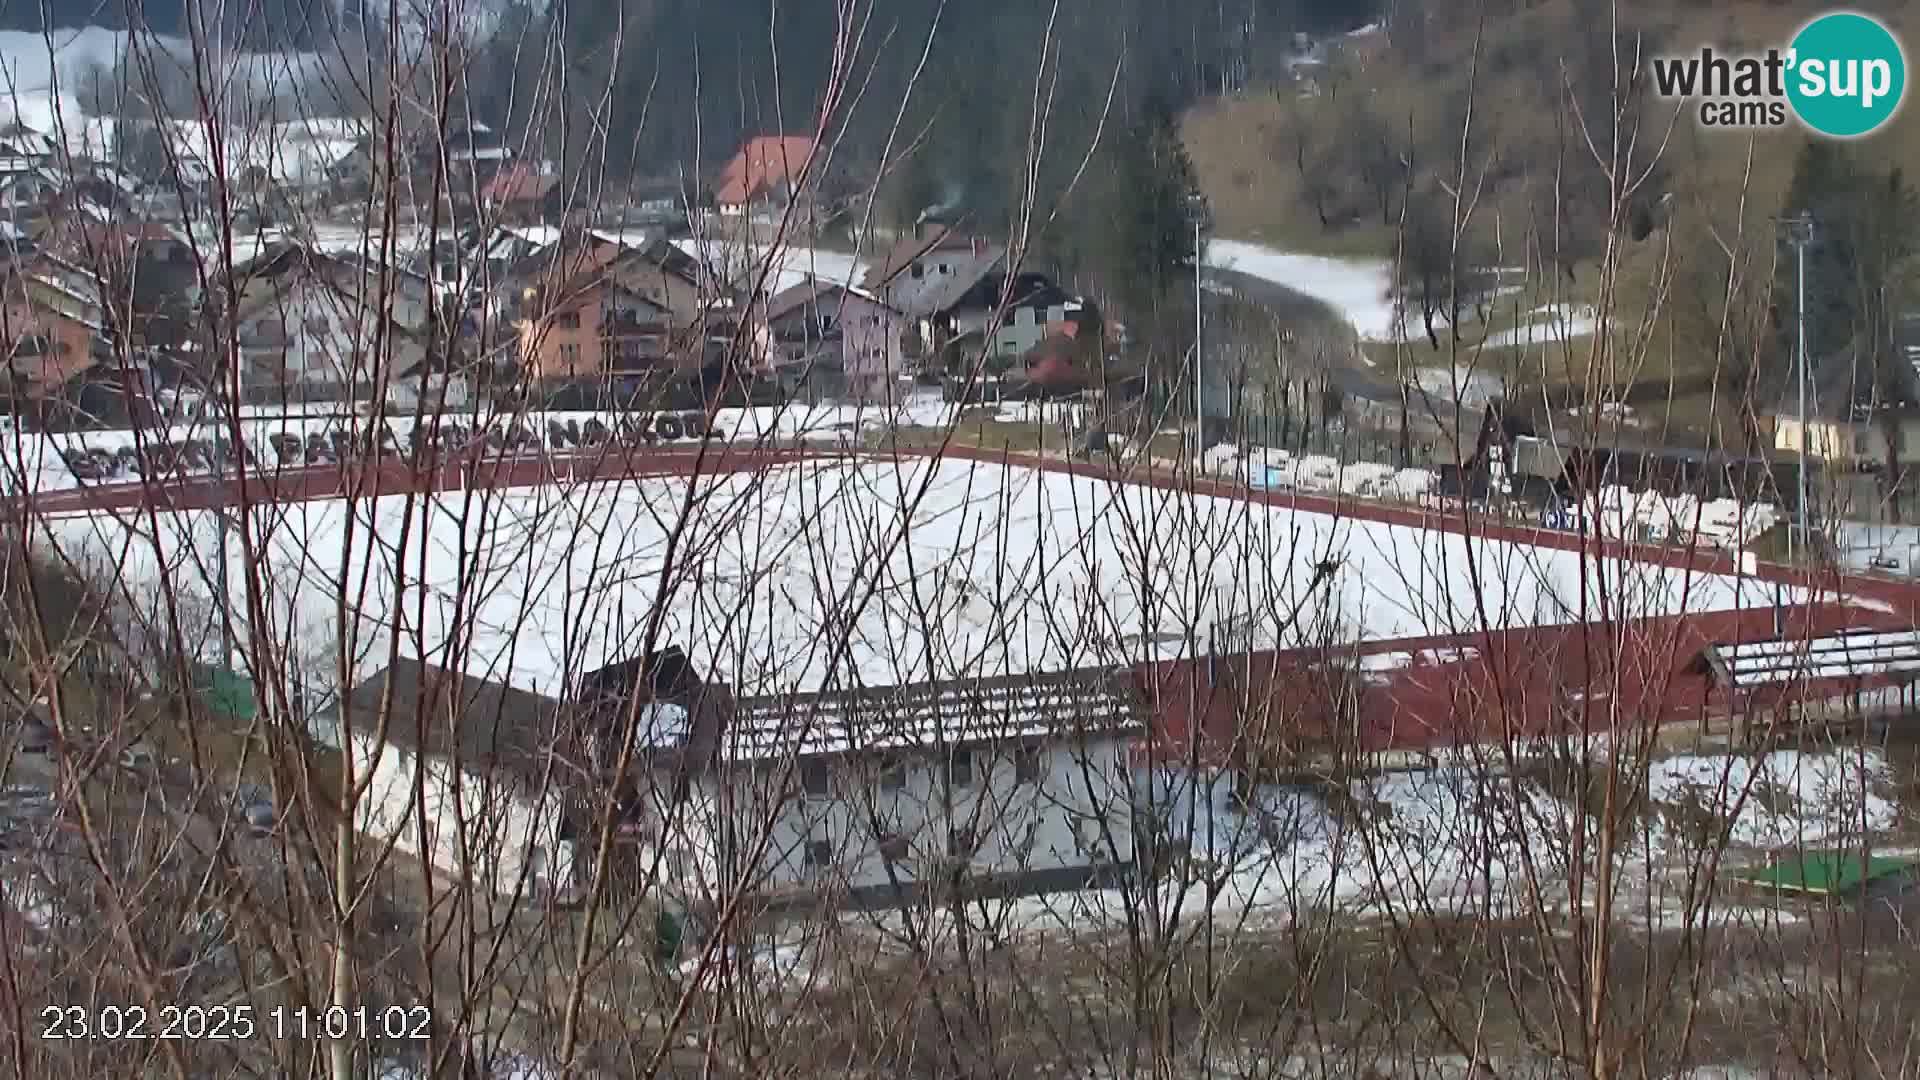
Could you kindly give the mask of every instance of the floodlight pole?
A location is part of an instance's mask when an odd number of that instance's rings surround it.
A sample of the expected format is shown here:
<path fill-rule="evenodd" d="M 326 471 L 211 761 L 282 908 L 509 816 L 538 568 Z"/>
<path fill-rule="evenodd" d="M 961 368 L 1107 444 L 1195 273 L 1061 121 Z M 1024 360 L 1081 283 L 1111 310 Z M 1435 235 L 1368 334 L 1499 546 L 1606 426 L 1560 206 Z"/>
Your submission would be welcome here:
<path fill-rule="evenodd" d="M 217 614 L 220 630 L 221 652 L 218 666 L 224 670 L 230 670 L 232 666 L 232 633 L 230 623 L 230 600 L 228 574 L 228 525 L 223 498 L 216 498 L 214 511 L 218 528 L 217 568 L 216 572 Z M 223 476 L 220 487 L 225 488 L 225 481 Z"/>
<path fill-rule="evenodd" d="M 1796 251 L 1796 357 L 1797 409 L 1799 425 L 1798 468 L 1798 502 L 1797 515 L 1803 540 L 1810 534 L 1808 458 L 1809 446 L 1808 416 L 1809 370 L 1806 324 L 1806 249 L 1812 239 L 1814 223 L 1810 214 L 1804 211 L 1781 222 L 1788 228 L 1788 236 Z M 1792 561 L 1793 523 L 1790 519 L 1788 531 L 1788 558 Z"/>
<path fill-rule="evenodd" d="M 1194 237 L 1193 255 L 1194 271 L 1195 333 L 1193 368 L 1195 416 L 1195 452 L 1196 458 L 1204 449 L 1204 394 L 1202 374 L 1203 338 L 1203 322 L 1202 263 L 1203 233 L 1208 215 L 1204 196 L 1198 192 L 1190 192 L 1187 197 L 1187 217 L 1193 227 Z"/>

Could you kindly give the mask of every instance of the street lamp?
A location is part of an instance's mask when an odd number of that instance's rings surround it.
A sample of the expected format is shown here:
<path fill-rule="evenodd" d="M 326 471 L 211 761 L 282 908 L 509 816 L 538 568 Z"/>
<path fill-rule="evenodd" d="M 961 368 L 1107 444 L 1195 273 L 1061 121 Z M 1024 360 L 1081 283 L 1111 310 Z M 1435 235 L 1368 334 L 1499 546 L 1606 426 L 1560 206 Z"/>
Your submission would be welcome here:
<path fill-rule="evenodd" d="M 1192 255 L 1194 270 L 1195 332 L 1193 364 L 1196 456 L 1204 447 L 1204 396 L 1202 376 L 1203 338 L 1202 276 L 1203 272 L 1203 235 L 1210 223 L 1210 212 L 1204 195 L 1197 190 L 1186 195 L 1185 209 L 1186 221 L 1192 226 L 1194 239 Z"/>
<path fill-rule="evenodd" d="M 1796 250 L 1796 352 L 1797 408 L 1799 428 L 1798 471 L 1798 511 L 1799 525 L 1803 539 L 1810 535 L 1808 513 L 1809 501 L 1807 459 L 1808 455 L 1808 386 L 1809 370 L 1806 329 L 1806 251 L 1814 236 L 1814 220 L 1808 212 L 1804 211 L 1779 221 L 1786 230 L 1788 241 Z M 1790 520 L 1788 531 L 1788 559 L 1792 560 L 1793 524 Z"/>

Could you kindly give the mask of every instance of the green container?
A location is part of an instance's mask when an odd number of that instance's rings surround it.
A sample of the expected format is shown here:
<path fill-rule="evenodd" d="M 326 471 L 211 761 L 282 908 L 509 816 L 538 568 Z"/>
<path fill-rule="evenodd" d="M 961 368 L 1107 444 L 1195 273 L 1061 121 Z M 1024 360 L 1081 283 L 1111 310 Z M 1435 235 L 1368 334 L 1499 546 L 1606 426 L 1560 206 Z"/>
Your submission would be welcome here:
<path fill-rule="evenodd" d="M 202 702 L 213 713 L 247 721 L 255 717 L 257 708 L 252 680 L 243 674 L 220 668 L 205 668 L 197 673 L 195 692 Z"/>
<path fill-rule="evenodd" d="M 664 965 L 671 964 L 678 959 L 682 947 L 684 934 L 680 918 L 670 911 L 663 909 L 657 913 L 655 921 L 655 956 L 657 961 Z"/>

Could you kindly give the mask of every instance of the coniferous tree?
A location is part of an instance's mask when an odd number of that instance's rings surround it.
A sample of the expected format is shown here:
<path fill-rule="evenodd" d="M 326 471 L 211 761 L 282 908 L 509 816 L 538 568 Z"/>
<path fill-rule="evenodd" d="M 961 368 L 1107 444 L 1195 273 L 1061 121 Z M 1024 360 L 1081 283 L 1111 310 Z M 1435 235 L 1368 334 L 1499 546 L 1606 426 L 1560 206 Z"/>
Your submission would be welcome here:
<path fill-rule="evenodd" d="M 1126 131 L 1114 146 L 1105 217 L 1108 240 L 1103 274 L 1121 317 L 1159 357 L 1176 356 L 1186 341 L 1186 327 L 1192 315 L 1191 285 L 1196 251 L 1188 199 L 1196 189 L 1190 161 L 1181 142 L 1170 103 L 1158 96 L 1148 101 L 1139 120 Z"/>

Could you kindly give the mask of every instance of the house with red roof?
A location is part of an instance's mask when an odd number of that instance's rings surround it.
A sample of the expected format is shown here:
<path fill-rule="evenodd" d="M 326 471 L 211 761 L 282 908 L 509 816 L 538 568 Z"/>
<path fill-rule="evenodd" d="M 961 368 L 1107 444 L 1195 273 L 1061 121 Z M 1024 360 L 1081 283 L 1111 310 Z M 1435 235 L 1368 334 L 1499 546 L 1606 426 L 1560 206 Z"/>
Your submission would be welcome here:
<path fill-rule="evenodd" d="M 783 212 L 799 198 L 817 149 L 815 140 L 807 136 L 762 135 L 748 139 L 721 172 L 714 191 L 715 204 L 721 214 L 732 217 L 773 215 Z"/>
<path fill-rule="evenodd" d="M 506 166 L 494 175 L 481 190 L 481 202 L 498 222 L 509 224 L 530 224 L 542 221 L 558 212 L 559 175 L 546 163 L 517 162 Z"/>

